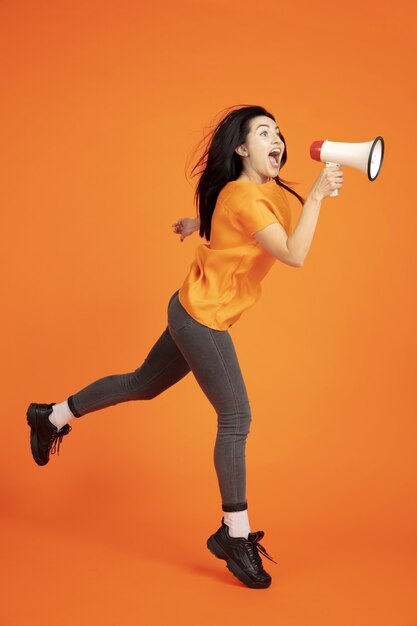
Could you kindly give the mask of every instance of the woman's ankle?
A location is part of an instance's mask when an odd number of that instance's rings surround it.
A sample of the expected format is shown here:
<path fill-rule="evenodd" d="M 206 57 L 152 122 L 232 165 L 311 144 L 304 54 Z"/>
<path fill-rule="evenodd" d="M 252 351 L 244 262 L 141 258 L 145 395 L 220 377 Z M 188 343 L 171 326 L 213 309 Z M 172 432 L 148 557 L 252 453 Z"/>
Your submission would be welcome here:
<path fill-rule="evenodd" d="M 50 422 L 59 430 L 64 426 L 75 418 L 70 409 L 69 408 L 67 400 L 63 402 L 58 404 L 54 404 L 52 408 L 53 409 L 49 417 Z"/>

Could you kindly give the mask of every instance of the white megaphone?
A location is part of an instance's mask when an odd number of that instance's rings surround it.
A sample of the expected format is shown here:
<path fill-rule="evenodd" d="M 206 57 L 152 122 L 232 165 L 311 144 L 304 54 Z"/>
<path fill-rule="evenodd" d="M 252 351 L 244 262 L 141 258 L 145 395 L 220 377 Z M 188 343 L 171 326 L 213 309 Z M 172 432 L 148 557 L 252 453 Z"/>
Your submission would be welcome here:
<path fill-rule="evenodd" d="M 325 162 L 327 167 L 334 165 L 344 165 L 351 166 L 367 174 L 370 181 L 376 180 L 381 168 L 384 154 L 384 142 L 383 137 L 379 136 L 372 141 L 360 143 L 335 142 L 324 140 L 314 141 L 310 147 L 310 156 L 315 160 Z M 334 196 L 338 195 L 338 191 L 336 188 L 329 196 Z"/>

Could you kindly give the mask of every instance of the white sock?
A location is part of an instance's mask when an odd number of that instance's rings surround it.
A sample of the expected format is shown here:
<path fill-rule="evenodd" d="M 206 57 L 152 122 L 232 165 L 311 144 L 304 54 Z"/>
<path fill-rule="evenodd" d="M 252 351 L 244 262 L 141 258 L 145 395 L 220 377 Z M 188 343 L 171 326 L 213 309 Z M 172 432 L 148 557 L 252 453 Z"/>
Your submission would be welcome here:
<path fill-rule="evenodd" d="M 249 522 L 247 509 L 242 511 L 223 512 L 224 522 L 229 528 L 229 535 L 233 537 L 244 537 L 246 540 L 250 531 L 250 526 Z"/>
<path fill-rule="evenodd" d="M 67 400 L 59 404 L 55 404 L 52 408 L 53 410 L 49 417 L 50 422 L 56 426 L 59 430 L 66 424 L 76 417 L 70 411 Z"/>

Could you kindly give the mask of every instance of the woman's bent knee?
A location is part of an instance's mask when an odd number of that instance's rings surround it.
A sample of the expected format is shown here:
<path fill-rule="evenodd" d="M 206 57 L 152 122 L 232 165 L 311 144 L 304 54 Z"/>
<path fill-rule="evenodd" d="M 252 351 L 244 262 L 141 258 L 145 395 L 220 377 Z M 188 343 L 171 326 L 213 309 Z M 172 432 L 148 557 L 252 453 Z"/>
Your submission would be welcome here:
<path fill-rule="evenodd" d="M 250 426 L 252 419 L 250 408 L 246 408 L 241 410 L 237 410 L 232 412 L 219 412 L 217 418 L 219 431 L 224 432 L 232 433 L 235 435 L 247 435 L 250 431 Z"/>
<path fill-rule="evenodd" d="M 154 372 L 146 362 L 144 362 L 141 367 L 134 371 L 124 375 L 124 385 L 127 392 L 131 395 L 131 399 L 136 400 L 148 400 L 152 399 L 158 395 L 159 391 L 156 385 L 152 384 L 152 376 L 155 376 Z"/>

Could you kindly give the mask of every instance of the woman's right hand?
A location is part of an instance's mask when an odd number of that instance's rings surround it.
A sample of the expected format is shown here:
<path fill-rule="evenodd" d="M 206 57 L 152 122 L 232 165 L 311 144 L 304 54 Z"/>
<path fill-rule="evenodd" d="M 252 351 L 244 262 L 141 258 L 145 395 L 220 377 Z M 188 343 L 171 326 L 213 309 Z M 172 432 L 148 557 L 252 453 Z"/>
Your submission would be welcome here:
<path fill-rule="evenodd" d="M 172 224 L 174 234 L 179 234 L 181 242 L 188 236 L 195 232 L 198 228 L 196 219 L 187 217 L 183 217 L 178 219 L 176 223 Z"/>
<path fill-rule="evenodd" d="M 320 173 L 313 186 L 310 192 L 321 200 L 330 195 L 333 191 L 342 187 L 343 183 L 343 172 L 338 164 L 333 166 L 325 167 Z"/>

